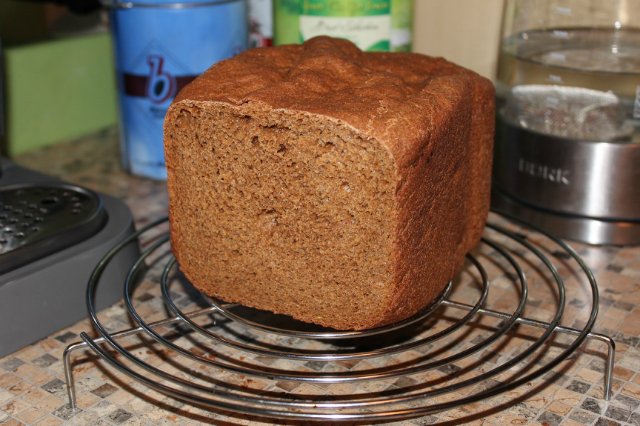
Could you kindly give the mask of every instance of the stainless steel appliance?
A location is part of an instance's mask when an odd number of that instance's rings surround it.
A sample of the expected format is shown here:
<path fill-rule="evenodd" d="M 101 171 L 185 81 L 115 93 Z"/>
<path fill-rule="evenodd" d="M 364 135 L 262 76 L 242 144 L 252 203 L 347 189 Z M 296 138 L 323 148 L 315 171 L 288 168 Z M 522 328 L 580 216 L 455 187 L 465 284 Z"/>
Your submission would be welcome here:
<path fill-rule="evenodd" d="M 640 0 L 506 0 L 497 80 L 498 112 L 494 175 L 494 206 L 517 215 L 562 237 L 594 244 L 640 244 L 640 189 L 636 186 L 640 180 Z"/>

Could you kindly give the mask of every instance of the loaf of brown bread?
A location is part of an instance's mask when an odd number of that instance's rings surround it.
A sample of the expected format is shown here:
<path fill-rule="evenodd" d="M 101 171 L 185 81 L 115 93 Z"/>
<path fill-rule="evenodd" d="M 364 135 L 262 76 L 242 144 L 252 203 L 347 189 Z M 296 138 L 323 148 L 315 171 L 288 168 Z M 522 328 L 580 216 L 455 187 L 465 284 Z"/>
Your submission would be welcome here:
<path fill-rule="evenodd" d="M 250 50 L 213 66 L 181 92 L 168 111 L 165 123 L 165 150 L 168 178 L 171 245 L 182 273 L 201 291 L 226 301 L 289 315 L 297 319 L 339 329 L 367 329 L 407 318 L 432 302 L 463 264 L 465 253 L 478 242 L 488 214 L 494 115 L 494 93 L 492 83 L 476 74 L 443 59 L 408 53 L 364 53 L 348 42 L 319 36 L 303 44 Z"/>

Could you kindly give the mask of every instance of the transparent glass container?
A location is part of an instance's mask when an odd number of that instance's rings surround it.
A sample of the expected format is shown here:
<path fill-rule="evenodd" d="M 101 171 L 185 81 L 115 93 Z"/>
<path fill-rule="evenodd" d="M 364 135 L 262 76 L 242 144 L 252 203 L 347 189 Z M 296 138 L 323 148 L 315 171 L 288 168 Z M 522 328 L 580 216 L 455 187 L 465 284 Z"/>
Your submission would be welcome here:
<path fill-rule="evenodd" d="M 639 142 L 638 125 L 640 118 L 640 0 L 505 0 L 503 26 L 496 85 L 499 104 L 508 106 L 504 111 L 507 118 L 514 122 L 532 130 L 556 136 L 591 140 L 622 140 Z M 577 90 L 567 87 L 582 88 Z"/>

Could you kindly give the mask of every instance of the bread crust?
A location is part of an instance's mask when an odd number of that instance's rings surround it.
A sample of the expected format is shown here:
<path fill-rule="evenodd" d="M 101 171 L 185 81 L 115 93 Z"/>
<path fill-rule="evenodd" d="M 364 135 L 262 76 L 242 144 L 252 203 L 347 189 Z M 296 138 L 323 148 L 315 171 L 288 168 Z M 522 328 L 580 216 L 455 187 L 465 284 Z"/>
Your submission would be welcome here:
<path fill-rule="evenodd" d="M 494 87 L 487 79 L 443 59 L 410 53 L 363 53 L 348 41 L 317 37 L 303 44 L 264 49 L 253 49 L 215 65 L 183 90 L 169 109 L 165 123 L 165 143 L 172 228 L 171 239 L 181 268 L 198 288 L 211 290 L 208 283 L 202 283 L 190 260 L 175 248 L 190 244 L 175 232 L 174 221 L 189 219 L 179 216 L 174 207 L 181 202 L 181 189 L 175 176 L 180 172 L 180 142 L 173 133 L 181 110 L 214 104 L 226 104 L 239 110 L 255 107 L 267 111 L 291 111 L 329 119 L 355 131 L 362 139 L 377 143 L 386 150 L 394 165 L 395 213 L 388 221 L 394 235 L 390 276 L 384 310 L 372 318 L 354 317 L 350 320 L 325 318 L 316 322 L 312 314 L 307 316 L 250 301 L 244 304 L 292 315 L 300 319 L 339 329 L 366 329 L 398 321 L 416 313 L 436 297 L 462 266 L 465 254 L 478 243 L 488 214 L 494 118 Z"/>

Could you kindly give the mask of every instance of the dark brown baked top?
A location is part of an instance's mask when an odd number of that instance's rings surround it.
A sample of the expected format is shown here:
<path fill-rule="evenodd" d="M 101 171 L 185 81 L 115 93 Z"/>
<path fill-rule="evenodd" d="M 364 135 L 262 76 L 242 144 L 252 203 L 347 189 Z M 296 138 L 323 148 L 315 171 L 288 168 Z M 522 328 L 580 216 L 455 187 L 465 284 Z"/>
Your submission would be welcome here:
<path fill-rule="evenodd" d="M 398 53 L 362 52 L 349 41 L 320 36 L 312 39 L 301 45 L 289 45 L 271 48 L 252 49 L 215 65 L 184 89 L 177 97 L 175 103 L 183 100 L 228 102 L 237 105 L 248 102 L 261 102 L 272 108 L 304 111 L 336 118 L 387 144 L 399 165 L 411 164 L 416 153 L 415 144 L 429 139 L 429 132 L 440 109 L 448 109 L 449 99 L 457 99 L 473 92 L 474 80 L 489 81 L 476 74 L 446 60 L 413 53 Z"/>

